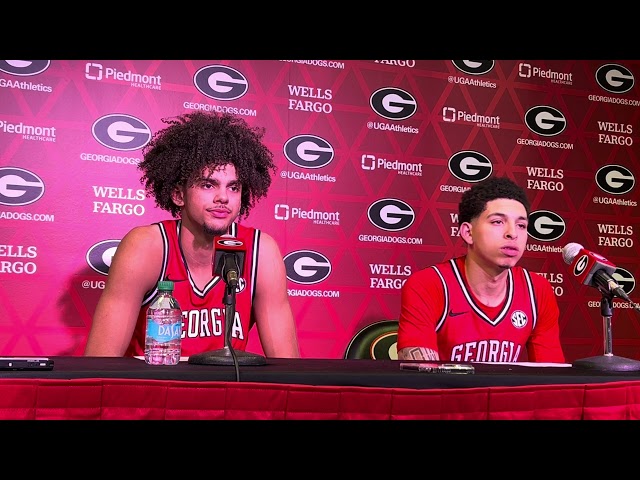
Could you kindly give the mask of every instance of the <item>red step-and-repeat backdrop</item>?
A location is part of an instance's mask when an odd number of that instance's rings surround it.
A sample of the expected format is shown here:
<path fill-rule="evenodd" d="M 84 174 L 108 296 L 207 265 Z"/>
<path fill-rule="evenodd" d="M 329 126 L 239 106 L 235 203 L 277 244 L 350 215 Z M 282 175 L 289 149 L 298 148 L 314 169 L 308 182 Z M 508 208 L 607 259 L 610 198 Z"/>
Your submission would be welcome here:
<path fill-rule="evenodd" d="M 580 285 L 562 259 L 561 247 L 575 241 L 616 263 L 614 277 L 632 299 L 640 298 L 635 279 L 640 272 L 636 245 L 639 217 L 635 175 L 640 166 L 636 141 L 640 127 L 640 92 L 634 80 L 640 61 L 552 60 L 197 60 L 0 60 L 0 355 L 82 355 L 96 304 L 108 275 L 111 258 L 124 234 L 133 227 L 169 217 L 145 196 L 137 168 L 143 147 L 163 124 L 160 119 L 196 110 L 233 112 L 254 125 L 264 126 L 279 169 L 269 194 L 244 221 L 275 236 L 285 257 L 290 298 L 297 323 L 301 353 L 303 357 L 341 358 L 351 338 L 367 324 L 398 317 L 400 288 L 411 272 L 466 251 L 457 231 L 457 203 L 463 191 L 489 176 L 509 175 L 526 188 L 532 202 L 528 248 L 520 264 L 547 277 L 555 289 L 561 310 L 561 336 L 568 361 L 603 353 L 603 320 L 598 289 Z M 640 313 L 616 299 L 612 320 L 613 351 L 617 355 L 640 359 Z M 249 344 L 251 351 L 262 352 L 255 331 Z"/>

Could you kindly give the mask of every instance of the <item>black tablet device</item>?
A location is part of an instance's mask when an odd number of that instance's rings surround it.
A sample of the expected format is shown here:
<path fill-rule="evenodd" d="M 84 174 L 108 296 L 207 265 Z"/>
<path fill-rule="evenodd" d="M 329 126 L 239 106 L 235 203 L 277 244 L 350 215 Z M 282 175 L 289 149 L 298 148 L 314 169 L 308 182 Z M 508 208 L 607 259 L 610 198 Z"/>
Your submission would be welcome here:
<path fill-rule="evenodd" d="M 54 365 L 54 361 L 47 357 L 0 357 L 0 370 L 52 370 Z"/>

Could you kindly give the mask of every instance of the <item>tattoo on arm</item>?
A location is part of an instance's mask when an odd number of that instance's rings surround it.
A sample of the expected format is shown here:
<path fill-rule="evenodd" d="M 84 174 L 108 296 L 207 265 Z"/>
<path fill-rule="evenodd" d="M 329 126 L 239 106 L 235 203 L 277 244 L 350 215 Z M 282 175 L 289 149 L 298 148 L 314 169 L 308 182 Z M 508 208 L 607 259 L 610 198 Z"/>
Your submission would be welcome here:
<path fill-rule="evenodd" d="M 424 347 L 407 347 L 402 349 L 398 353 L 398 360 L 439 360 L 439 356 L 436 350 Z"/>

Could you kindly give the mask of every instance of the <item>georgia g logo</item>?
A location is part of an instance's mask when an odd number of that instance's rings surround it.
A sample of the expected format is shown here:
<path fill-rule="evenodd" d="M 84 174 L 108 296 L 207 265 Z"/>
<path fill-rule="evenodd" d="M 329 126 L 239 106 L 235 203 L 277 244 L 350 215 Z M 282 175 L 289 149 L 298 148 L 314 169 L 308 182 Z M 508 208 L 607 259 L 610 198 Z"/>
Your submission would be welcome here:
<path fill-rule="evenodd" d="M 200 68 L 195 74 L 193 80 L 195 86 L 201 93 L 210 98 L 217 100 L 226 101 L 235 100 L 246 94 L 249 86 L 248 81 L 242 73 L 230 67 L 223 65 L 211 65 Z"/>
<path fill-rule="evenodd" d="M 95 271 L 103 275 L 108 275 L 108 274 L 112 259 L 121 240 L 105 240 L 95 244 L 87 251 L 86 260 L 89 266 Z"/>
<path fill-rule="evenodd" d="M 10 206 L 21 206 L 33 203 L 40 199 L 44 195 L 45 189 L 45 185 L 43 181 L 39 176 L 32 172 L 18 167 L 0 167 L 0 204 Z"/>
<path fill-rule="evenodd" d="M 334 157 L 334 150 L 331 144 L 326 140 L 318 136 L 307 134 L 302 134 L 290 138 L 284 145 L 283 150 L 284 154 L 288 161 L 297 166 L 302 168 L 315 169 L 323 167 L 331 163 Z"/>
<path fill-rule="evenodd" d="M 32 76 L 37 75 L 45 71 L 50 65 L 50 60 L 0 60 L 0 71 L 17 76 Z"/>
<path fill-rule="evenodd" d="M 528 233 L 531 237 L 537 240 L 547 242 L 557 240 L 565 233 L 566 226 L 562 217 L 553 212 L 545 210 L 538 210 L 529 214 Z"/>
<path fill-rule="evenodd" d="M 459 70 L 467 74 L 474 75 L 482 75 L 487 73 L 492 70 L 496 62 L 492 60 L 452 60 L 453 65 Z"/>
<path fill-rule="evenodd" d="M 567 122 L 565 117 L 560 111 L 553 107 L 545 105 L 530 108 L 526 113 L 524 118 L 526 126 L 533 132 L 542 136 L 554 136 L 559 134 L 566 129 Z"/>
<path fill-rule="evenodd" d="M 390 231 L 399 231 L 404 230 L 411 226 L 415 219 L 415 214 L 410 205 L 398 199 L 390 198 L 386 198 L 378 200 L 369 206 L 367 213 L 370 222 L 375 226 L 383 230 Z"/>
<path fill-rule="evenodd" d="M 599 188 L 607 193 L 615 195 L 621 195 L 627 193 L 632 190 L 635 184 L 635 178 L 632 172 L 628 169 L 620 165 L 606 165 L 597 170 L 595 177 L 595 181 Z"/>
<path fill-rule="evenodd" d="M 141 120 L 133 116 L 125 114 L 110 114 L 102 117 L 95 121 L 92 127 L 92 133 L 95 139 L 101 144 L 108 148 L 121 151 L 128 151 L 140 149 L 146 145 L 151 139 L 152 135 L 150 127 Z"/>
<path fill-rule="evenodd" d="M 492 162 L 484 155 L 475 151 L 461 151 L 456 153 L 449 159 L 448 166 L 450 172 L 457 178 L 463 181 L 472 183 L 479 182 L 489 177 L 492 172 Z"/>
<path fill-rule="evenodd" d="M 574 268 L 573 273 L 576 277 L 581 275 L 585 270 L 589 262 L 588 263 L 588 258 L 590 258 L 586 255 L 582 255 L 576 262 Z"/>
<path fill-rule="evenodd" d="M 390 87 L 387 87 L 376 90 L 370 97 L 370 107 L 379 115 L 390 120 L 403 120 L 407 119 L 416 113 L 417 109 L 417 103 L 414 97 L 409 93 L 401 89 Z"/>
<path fill-rule="evenodd" d="M 244 257 L 245 253 L 243 249 L 244 245 L 243 241 L 237 238 L 224 236 L 215 240 L 214 250 L 218 248 L 222 249 L 223 255 L 216 254 L 214 261 L 219 262 L 214 268 L 216 273 L 222 275 L 224 272 L 225 265 L 224 252 L 233 253 L 235 249 L 237 265 L 240 269 L 239 273 L 241 274 L 244 267 Z M 240 276 L 238 279 L 238 284 L 236 287 L 236 293 L 239 293 L 245 290 L 247 283 L 244 277 Z"/>
<path fill-rule="evenodd" d="M 221 238 L 216 241 L 216 244 L 223 247 L 234 247 L 236 248 L 241 247 L 245 244 L 242 241 L 235 238 Z"/>
<path fill-rule="evenodd" d="M 332 268 L 331 264 L 328 258 L 319 252 L 307 250 L 299 250 L 287 254 L 283 259 L 285 266 L 287 278 L 291 281 L 300 284 L 309 285 L 318 283 L 323 281 L 330 275 Z"/>
<path fill-rule="evenodd" d="M 624 66 L 616 64 L 606 64 L 598 68 L 595 75 L 597 83 L 605 90 L 612 93 L 620 94 L 629 91 L 634 85 L 634 77 L 632 72 Z"/>
<path fill-rule="evenodd" d="M 627 270 L 621 267 L 617 267 L 615 271 L 612 275 L 614 279 L 625 292 L 625 293 L 630 294 L 634 290 L 636 282 L 634 276 Z"/>

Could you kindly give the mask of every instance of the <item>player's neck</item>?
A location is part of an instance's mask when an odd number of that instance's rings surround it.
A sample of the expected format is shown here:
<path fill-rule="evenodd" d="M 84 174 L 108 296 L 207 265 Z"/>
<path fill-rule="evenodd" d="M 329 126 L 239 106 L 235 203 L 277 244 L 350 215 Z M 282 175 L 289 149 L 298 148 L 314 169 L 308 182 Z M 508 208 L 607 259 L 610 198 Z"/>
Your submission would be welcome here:
<path fill-rule="evenodd" d="M 201 229 L 195 229 L 187 222 L 183 221 L 180 230 L 180 243 L 181 249 L 190 268 L 194 268 L 211 265 L 213 248 L 213 236 L 207 235 Z"/>
<path fill-rule="evenodd" d="M 491 268 L 487 268 L 478 262 L 473 258 L 467 255 L 465 259 L 465 273 L 467 282 L 471 290 L 478 300 L 488 306 L 496 306 L 501 304 L 506 294 L 507 286 L 507 278 L 508 274 L 507 270 L 502 269 L 498 270 Z"/>

